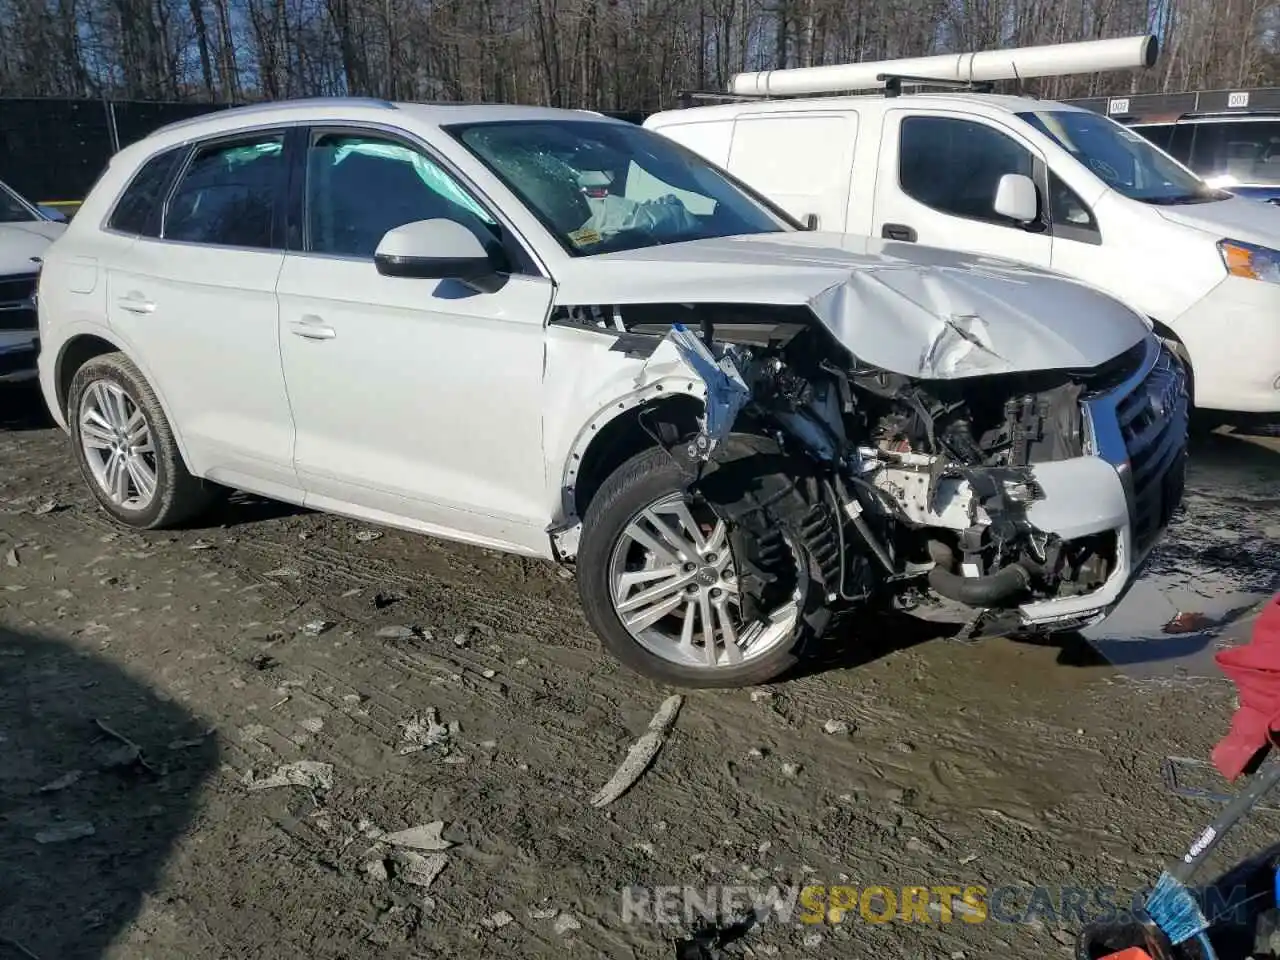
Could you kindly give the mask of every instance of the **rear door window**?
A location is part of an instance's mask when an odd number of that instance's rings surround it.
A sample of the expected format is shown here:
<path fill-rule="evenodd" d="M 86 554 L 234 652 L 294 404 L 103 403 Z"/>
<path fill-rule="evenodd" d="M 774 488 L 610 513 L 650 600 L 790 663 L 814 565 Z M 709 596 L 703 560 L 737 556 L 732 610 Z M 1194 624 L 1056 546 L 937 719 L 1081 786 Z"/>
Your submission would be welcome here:
<path fill-rule="evenodd" d="M 168 204 L 164 225 L 164 239 L 214 245 L 261 249 L 273 249 L 274 215 L 285 185 L 284 135 L 276 133 L 216 143 L 200 148 L 187 166 Z"/>

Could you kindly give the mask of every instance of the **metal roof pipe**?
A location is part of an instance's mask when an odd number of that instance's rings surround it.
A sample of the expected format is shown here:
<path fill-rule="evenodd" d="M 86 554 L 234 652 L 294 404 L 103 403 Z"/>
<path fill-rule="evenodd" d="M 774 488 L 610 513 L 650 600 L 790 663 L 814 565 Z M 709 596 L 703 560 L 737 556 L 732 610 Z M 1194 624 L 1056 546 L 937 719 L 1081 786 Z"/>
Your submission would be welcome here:
<path fill-rule="evenodd" d="M 1152 67 L 1158 55 L 1158 41 L 1155 36 L 1141 35 L 1123 38 L 861 63 L 776 70 L 735 74 L 731 79 L 728 92 L 735 95 L 776 96 L 832 93 L 883 87 L 885 82 L 876 78 L 883 74 L 967 83 L 1035 78 Z"/>

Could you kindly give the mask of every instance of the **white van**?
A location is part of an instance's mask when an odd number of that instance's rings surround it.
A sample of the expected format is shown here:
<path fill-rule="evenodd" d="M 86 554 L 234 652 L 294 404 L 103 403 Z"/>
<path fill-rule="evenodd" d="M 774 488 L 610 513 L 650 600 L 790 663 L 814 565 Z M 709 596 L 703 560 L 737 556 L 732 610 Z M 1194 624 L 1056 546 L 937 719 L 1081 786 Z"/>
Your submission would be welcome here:
<path fill-rule="evenodd" d="M 1193 400 L 1200 409 L 1237 413 L 1280 413 L 1280 209 L 1214 189 L 1137 133 L 1097 113 L 1054 102 L 970 91 L 750 100 L 657 113 L 644 124 L 713 161 L 811 227 L 1013 258 L 1066 273 L 1105 290 L 1148 316 L 1193 369 Z M 895 62 L 855 67 L 890 71 Z M 799 70 L 738 77 L 779 77 Z"/>

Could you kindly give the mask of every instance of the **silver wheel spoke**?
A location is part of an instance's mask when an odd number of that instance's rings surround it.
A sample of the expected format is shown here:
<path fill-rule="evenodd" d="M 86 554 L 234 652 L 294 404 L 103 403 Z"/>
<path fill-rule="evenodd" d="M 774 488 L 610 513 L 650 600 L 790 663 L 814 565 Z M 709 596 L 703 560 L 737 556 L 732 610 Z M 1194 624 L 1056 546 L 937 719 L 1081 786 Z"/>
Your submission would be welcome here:
<path fill-rule="evenodd" d="M 653 509 L 645 511 L 645 518 L 672 548 L 674 547 L 680 559 L 686 562 L 694 561 L 698 557 L 700 552 L 696 543 L 683 536 L 679 529 L 673 529 L 664 519 L 660 518 Z"/>
<path fill-rule="evenodd" d="M 128 473 L 133 482 L 136 491 L 139 498 L 145 501 L 149 501 L 156 491 L 156 475 L 140 456 L 133 455 L 127 457 L 125 461 Z"/>
<path fill-rule="evenodd" d="M 664 511 L 670 513 L 678 522 L 690 539 L 685 541 L 687 545 L 691 541 L 693 549 L 700 554 L 706 552 L 708 548 L 707 542 L 703 536 L 699 526 L 693 517 L 687 504 L 679 500 Z"/>
<path fill-rule="evenodd" d="M 654 537 L 646 530 L 637 523 L 633 522 L 627 527 L 625 532 L 627 536 L 649 549 L 658 559 L 669 564 L 679 564 L 682 559 L 667 546 Z"/>
<path fill-rule="evenodd" d="M 706 659 L 707 666 L 715 667 L 717 663 L 717 647 L 710 598 L 704 590 L 699 597 L 699 605 L 700 623 L 702 632 L 704 648 L 703 652 Z"/>
<path fill-rule="evenodd" d="M 93 418 L 84 417 L 80 425 L 81 439 L 85 446 L 97 450 L 111 450 L 115 441 L 114 436 L 105 428 L 94 422 Z"/>
<path fill-rule="evenodd" d="M 140 409 L 135 408 L 128 422 L 126 429 L 126 438 L 130 444 L 136 446 L 145 440 L 149 441 L 149 429 Z"/>
<path fill-rule="evenodd" d="M 124 459 L 118 452 L 113 452 L 106 466 L 106 483 L 107 491 L 113 501 L 122 505 L 128 498 L 128 482 Z"/>
<path fill-rule="evenodd" d="M 681 649 L 688 657 L 692 658 L 696 656 L 696 651 L 693 642 L 697 604 L 692 599 L 686 602 L 679 645 Z"/>
<path fill-rule="evenodd" d="M 738 645 L 737 633 L 733 623 L 733 618 L 729 610 L 725 599 L 721 598 L 714 606 L 721 632 L 721 639 L 725 649 L 726 658 L 730 664 L 742 663 L 743 658 L 742 651 Z"/>
<path fill-rule="evenodd" d="M 681 570 L 675 576 L 653 586 L 617 601 L 618 613 L 628 613 L 661 601 L 673 594 L 680 595 L 685 594 L 685 587 L 694 580 L 696 573 L 685 573 Z"/>
<path fill-rule="evenodd" d="M 671 595 L 663 601 L 648 608 L 634 617 L 629 619 L 624 618 L 624 622 L 628 629 L 634 632 L 638 632 L 646 629 L 678 608 L 683 601 L 683 595 L 678 592 Z"/>

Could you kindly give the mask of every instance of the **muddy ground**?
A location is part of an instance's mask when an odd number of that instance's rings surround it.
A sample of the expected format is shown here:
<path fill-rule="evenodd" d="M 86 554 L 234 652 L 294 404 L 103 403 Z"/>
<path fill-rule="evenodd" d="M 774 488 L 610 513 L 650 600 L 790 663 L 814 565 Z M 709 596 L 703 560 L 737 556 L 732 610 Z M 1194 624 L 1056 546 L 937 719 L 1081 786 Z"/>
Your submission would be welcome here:
<path fill-rule="evenodd" d="M 848 627 L 802 676 L 764 689 L 689 693 L 666 746 L 638 785 L 605 810 L 588 803 L 671 691 L 636 677 L 602 655 L 577 609 L 573 582 L 552 567 L 239 497 L 198 529 L 161 535 L 124 532 L 95 508 L 34 397 L 0 394 L 0 957 L 78 958 L 673 957 L 682 926 L 622 922 L 620 889 L 630 885 L 841 883 L 1141 887 L 1213 816 L 1214 805 L 1171 795 L 1160 774 L 1167 755 L 1204 758 L 1225 728 L 1234 697 L 1209 660 L 1216 645 L 1240 640 L 1258 600 L 1280 588 L 1280 442 L 1220 434 L 1196 446 L 1186 508 L 1144 582 L 1094 645 L 961 644 L 900 619 Z M 747 956 L 882 957 L 1068 956 L 1073 922 L 845 924 L 823 928 L 768 922 L 730 948 Z M 442 819 L 446 866 L 424 891 L 404 857 L 362 866 L 376 830 L 394 831 Z M 245 781 L 300 759 L 332 764 L 332 785 L 250 790 Z M 1273 841 L 1280 817 L 1262 813 L 1225 844 L 1224 864 Z M 405 753 L 405 725 L 434 711 L 446 742 Z M 1177 612 L 1197 614 L 1190 631 L 1170 636 L 1163 628 Z M 829 720 L 845 721 L 848 732 L 823 732 Z"/>

